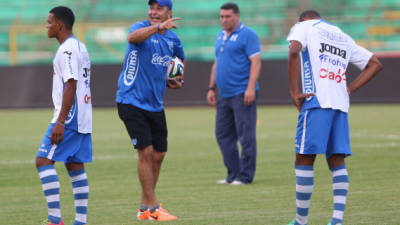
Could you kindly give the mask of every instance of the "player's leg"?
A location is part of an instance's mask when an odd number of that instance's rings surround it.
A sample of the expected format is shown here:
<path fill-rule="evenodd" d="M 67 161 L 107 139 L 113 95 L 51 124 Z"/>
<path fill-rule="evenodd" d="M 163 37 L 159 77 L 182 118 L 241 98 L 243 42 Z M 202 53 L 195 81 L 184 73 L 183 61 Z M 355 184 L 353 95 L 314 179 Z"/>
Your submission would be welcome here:
<path fill-rule="evenodd" d="M 146 115 L 146 111 L 129 104 L 122 104 L 118 103 L 118 113 L 120 118 L 123 122 L 131 139 L 133 146 L 138 152 L 138 176 L 141 186 L 142 191 L 141 198 L 141 203 L 138 210 L 137 218 L 140 220 L 147 220 L 149 216 L 149 207 L 157 203 L 154 194 L 154 181 L 152 164 L 153 160 L 154 152 L 152 144 L 150 123 Z"/>
<path fill-rule="evenodd" d="M 296 183 L 296 217 L 292 224 L 297 225 L 306 225 L 308 222 L 308 215 L 314 183 L 314 170 L 313 166 L 317 154 L 325 153 L 328 140 L 331 123 L 329 118 L 331 113 L 329 111 L 321 109 L 304 110 L 299 114 L 296 137 L 296 159 L 295 163 Z"/>
<path fill-rule="evenodd" d="M 237 144 L 238 138 L 236 132 L 234 116 L 233 111 L 231 107 L 231 98 L 221 98 L 217 100 L 216 113 L 216 126 L 215 130 L 217 142 L 220 148 L 223 158 L 224 163 L 227 169 L 228 174 L 224 181 L 218 181 L 218 183 L 231 183 L 236 177 L 240 171 L 240 164 L 239 153 Z"/>
<path fill-rule="evenodd" d="M 60 198 L 60 185 L 57 173 L 54 167 L 54 161 L 47 159 L 48 158 L 36 157 L 36 166 L 38 171 L 42 186 L 43 191 L 46 198 L 48 210 L 48 222 L 55 224 L 61 224 L 62 220 L 61 221 Z"/>
<path fill-rule="evenodd" d="M 310 155 L 300 154 L 296 154 L 295 168 L 296 180 L 296 216 L 295 220 L 293 224 L 298 225 L 304 225 L 308 223 L 308 213 L 310 205 L 311 197 L 313 191 L 314 181 L 314 171 L 313 167 L 316 156 L 315 154 Z"/>
<path fill-rule="evenodd" d="M 154 150 L 152 145 L 150 145 L 146 147 L 138 150 L 138 173 L 140 184 L 141 182 L 142 192 L 141 205 L 148 206 L 153 206 L 157 204 L 157 201 L 155 197 L 154 190 L 153 162 Z"/>
<path fill-rule="evenodd" d="M 178 218 L 170 214 L 166 210 L 161 208 L 161 205 L 157 201 L 155 196 L 154 185 L 154 174 L 153 172 L 155 168 L 153 166 L 155 152 L 153 146 L 151 145 L 139 151 L 138 168 L 139 179 L 142 187 L 142 199 L 140 207 L 138 211 L 137 218 L 141 220 L 149 220 L 164 221 L 175 220 Z M 161 165 L 162 159 L 158 167 L 158 172 Z"/>
<path fill-rule="evenodd" d="M 86 224 L 87 218 L 87 213 L 89 193 L 89 187 L 88 178 L 83 163 L 66 163 L 65 165 L 68 171 L 71 181 L 73 190 L 75 209 L 76 211 L 74 223 L 73 225 L 82 225 Z"/>
<path fill-rule="evenodd" d="M 150 112 L 146 113 L 148 119 L 149 119 L 150 123 L 152 138 L 153 150 L 153 161 L 152 165 L 153 171 L 153 190 L 155 193 L 156 186 L 160 172 L 161 166 L 164 158 L 167 151 L 167 137 L 168 133 L 165 115 L 164 111 L 159 112 Z M 177 218 L 176 216 L 172 215 L 165 209 L 161 208 L 161 203 L 157 203 L 157 204 L 149 207 L 150 216 L 149 214 L 149 220 L 164 221 L 176 220 Z"/>
<path fill-rule="evenodd" d="M 154 151 L 153 152 L 153 187 L 154 191 L 155 191 L 162 163 L 167 151 L 167 140 L 168 132 L 165 114 L 164 110 L 160 112 L 149 112 L 147 113 L 150 124 L 152 142 Z"/>
<path fill-rule="evenodd" d="M 38 153 L 36 159 L 36 166 L 41 182 L 43 191 L 46 199 L 48 210 L 48 223 L 53 224 L 62 224 L 60 205 L 60 184 L 57 173 L 54 167 L 55 162 L 53 159 L 54 155 L 57 145 L 52 145 L 49 137 L 54 126 L 52 123 L 48 128 L 48 129 L 45 135 L 39 148 Z"/>
<path fill-rule="evenodd" d="M 327 161 L 329 167 L 332 172 L 333 201 L 334 204 L 333 209 L 333 214 L 330 223 L 332 225 L 342 224 L 343 217 L 344 213 L 349 186 L 349 179 L 347 170 L 345 164 L 345 157 L 352 154 L 350 147 L 349 127 L 348 122 L 348 117 L 347 113 L 336 111 L 335 115 L 335 119 L 333 124 L 332 131 L 328 144 Z"/>
<path fill-rule="evenodd" d="M 153 158 L 153 162 L 152 166 L 153 170 L 153 190 L 155 191 L 158 179 L 160 172 L 161 166 L 166 153 L 167 152 L 160 152 L 156 150 L 154 152 Z"/>
<path fill-rule="evenodd" d="M 345 208 L 346 202 L 349 186 L 349 182 L 348 173 L 344 161 L 344 155 L 333 155 L 327 159 L 329 167 L 332 173 L 332 178 L 333 200 L 334 205 L 333 208 L 333 213 L 332 218 L 330 222 L 331 225 L 342 224 L 343 217 Z"/>
<path fill-rule="evenodd" d="M 256 166 L 257 147 L 256 140 L 256 131 L 257 115 L 256 100 L 252 105 L 248 106 L 244 104 L 244 98 L 242 94 L 232 98 L 236 131 L 239 140 L 242 148 L 240 160 L 240 171 L 234 182 L 232 184 L 240 185 L 241 184 L 248 184 L 252 182 L 255 174 Z"/>

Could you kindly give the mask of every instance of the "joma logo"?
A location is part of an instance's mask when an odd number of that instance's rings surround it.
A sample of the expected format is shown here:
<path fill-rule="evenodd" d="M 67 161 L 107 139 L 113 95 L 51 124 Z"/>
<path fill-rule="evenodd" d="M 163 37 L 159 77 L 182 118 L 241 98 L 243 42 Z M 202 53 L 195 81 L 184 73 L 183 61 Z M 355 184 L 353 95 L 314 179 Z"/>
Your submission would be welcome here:
<path fill-rule="evenodd" d="M 346 59 L 346 51 L 331 45 L 323 43 L 321 43 L 321 49 L 320 47 L 319 52 L 323 53 L 325 52 L 329 52 L 335 55 L 337 55 L 345 59 Z"/>

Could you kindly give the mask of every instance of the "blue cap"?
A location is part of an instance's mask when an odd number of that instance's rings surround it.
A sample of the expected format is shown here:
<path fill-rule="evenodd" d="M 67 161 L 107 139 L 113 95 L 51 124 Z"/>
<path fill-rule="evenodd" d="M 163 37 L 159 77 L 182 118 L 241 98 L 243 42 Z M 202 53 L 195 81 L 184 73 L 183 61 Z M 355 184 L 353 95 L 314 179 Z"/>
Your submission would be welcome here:
<path fill-rule="evenodd" d="M 154 2 L 158 3 L 160 6 L 165 7 L 163 6 L 168 6 L 171 11 L 172 9 L 172 0 L 149 0 L 148 3 L 150 5 Z"/>

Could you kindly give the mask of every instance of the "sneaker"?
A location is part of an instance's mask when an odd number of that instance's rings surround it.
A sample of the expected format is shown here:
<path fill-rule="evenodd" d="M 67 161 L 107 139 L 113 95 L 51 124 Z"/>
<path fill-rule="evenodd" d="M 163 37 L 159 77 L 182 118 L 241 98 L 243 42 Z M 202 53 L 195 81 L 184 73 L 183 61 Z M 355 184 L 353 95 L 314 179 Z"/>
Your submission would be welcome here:
<path fill-rule="evenodd" d="M 287 225 L 294 225 L 295 223 L 295 219 L 294 219 Z"/>
<path fill-rule="evenodd" d="M 43 221 L 42 224 L 43 225 L 64 225 L 63 221 L 61 220 L 62 221 L 58 224 L 55 224 L 51 222 L 47 219 Z"/>
<path fill-rule="evenodd" d="M 179 219 L 175 216 L 170 214 L 167 210 L 162 208 L 160 203 L 160 208 L 157 209 L 152 213 L 149 212 L 148 220 L 161 221 L 167 221 L 175 220 Z"/>
<path fill-rule="evenodd" d="M 342 223 L 336 223 L 338 224 L 334 224 L 337 225 L 342 225 Z M 332 225 L 331 221 L 329 224 L 328 222 L 328 225 Z"/>
<path fill-rule="evenodd" d="M 234 181 L 229 184 L 232 185 L 237 185 L 235 186 L 240 185 L 245 185 L 247 184 L 239 180 L 234 180 Z"/>
<path fill-rule="evenodd" d="M 294 219 L 287 225 L 294 225 L 295 223 L 295 219 Z"/>
<path fill-rule="evenodd" d="M 229 184 L 229 181 L 228 183 L 226 179 L 221 179 L 223 180 L 217 180 L 216 183 L 219 184 Z"/>
<path fill-rule="evenodd" d="M 138 208 L 137 219 L 140 220 L 149 220 L 150 211 L 148 209 L 144 211 L 143 211 L 139 209 Z"/>

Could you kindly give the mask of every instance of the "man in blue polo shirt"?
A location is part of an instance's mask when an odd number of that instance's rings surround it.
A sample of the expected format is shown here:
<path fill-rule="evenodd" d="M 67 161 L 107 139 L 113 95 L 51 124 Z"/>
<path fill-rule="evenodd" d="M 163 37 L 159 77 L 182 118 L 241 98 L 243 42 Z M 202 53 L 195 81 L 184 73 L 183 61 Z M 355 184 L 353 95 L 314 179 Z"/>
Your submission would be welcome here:
<path fill-rule="evenodd" d="M 129 33 L 126 53 L 122 70 L 119 77 L 116 98 L 119 116 L 125 125 L 133 145 L 138 151 L 138 174 L 142 190 L 141 203 L 136 217 L 140 220 L 153 220 L 160 221 L 177 220 L 176 216 L 169 214 L 158 202 L 155 195 L 155 190 L 161 166 L 167 150 L 167 128 L 163 104 L 163 98 L 166 86 L 173 88 L 179 88 L 183 86 L 181 80 L 166 81 L 167 69 L 172 57 L 176 56 L 184 61 L 184 52 L 179 37 L 170 29 L 177 28 L 174 22 L 180 18 L 172 18 L 172 0 L 148 0 L 149 8 L 148 20 L 138 22 L 132 25 Z"/>
<path fill-rule="evenodd" d="M 215 50 L 216 58 L 212 67 L 211 72 L 209 86 L 207 96 L 207 100 L 210 106 L 216 106 L 216 137 L 223 156 L 224 163 L 227 168 L 228 174 L 226 178 L 216 182 L 219 184 L 226 184 L 237 185 L 248 184 L 252 182 L 254 177 L 256 166 L 256 155 L 257 151 L 256 140 L 256 122 L 257 118 L 256 105 L 256 100 L 258 88 L 258 79 L 261 67 L 260 50 L 260 46 L 258 38 L 255 32 L 240 22 L 240 18 L 239 7 L 234 3 L 226 3 L 220 7 L 220 19 L 223 29 L 218 35 L 216 42 Z M 242 149 L 242 153 L 240 158 L 237 143 L 239 139 Z M 217 101 L 215 91 L 217 86 L 219 97 Z"/>

